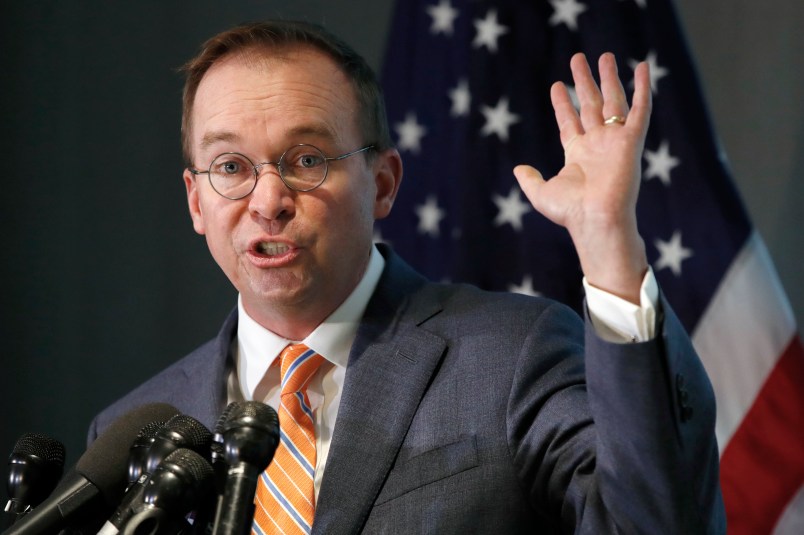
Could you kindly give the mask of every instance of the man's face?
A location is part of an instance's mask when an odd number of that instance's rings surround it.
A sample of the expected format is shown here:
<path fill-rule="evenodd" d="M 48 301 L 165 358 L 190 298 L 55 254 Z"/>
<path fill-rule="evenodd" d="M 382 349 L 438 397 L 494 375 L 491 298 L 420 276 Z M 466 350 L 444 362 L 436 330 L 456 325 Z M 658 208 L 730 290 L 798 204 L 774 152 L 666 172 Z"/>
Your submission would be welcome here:
<path fill-rule="evenodd" d="M 328 315 L 349 295 L 363 274 L 368 261 L 374 220 L 388 215 L 401 178 L 401 164 L 395 150 L 381 152 L 368 164 L 363 153 L 330 163 L 326 182 L 311 192 L 296 192 L 283 185 L 275 165 L 262 166 L 255 190 L 245 199 L 229 200 L 214 192 L 205 174 L 194 177 L 188 170 L 183 173 L 195 231 L 204 235 L 213 257 L 240 293 L 247 312 L 265 327 L 289 338 L 302 338 Z M 204 76 L 198 88 L 192 112 L 191 147 L 194 167 L 205 171 L 216 156 L 225 152 L 240 152 L 256 163 L 278 160 L 287 148 L 300 143 L 315 145 L 328 157 L 341 155 L 376 141 L 363 138 L 357 127 L 358 106 L 351 83 L 334 62 L 320 52 L 305 48 L 257 57 L 228 56 L 214 64 Z"/>

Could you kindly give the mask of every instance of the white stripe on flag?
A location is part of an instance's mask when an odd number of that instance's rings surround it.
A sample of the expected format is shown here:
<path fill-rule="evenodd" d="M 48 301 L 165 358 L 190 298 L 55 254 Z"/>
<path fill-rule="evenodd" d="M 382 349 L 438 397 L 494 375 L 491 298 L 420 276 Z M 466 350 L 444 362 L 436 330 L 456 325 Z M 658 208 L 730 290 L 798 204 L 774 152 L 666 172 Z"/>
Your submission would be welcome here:
<path fill-rule="evenodd" d="M 693 343 L 701 358 L 714 387 L 717 403 L 716 433 L 721 454 L 751 406 L 774 365 L 796 332 L 795 320 L 791 308 L 761 237 L 754 231 L 730 267 L 699 323 L 692 337 Z"/>
<path fill-rule="evenodd" d="M 774 529 L 773 535 L 801 535 L 804 531 L 804 487 L 803 485 L 787 506 Z"/>

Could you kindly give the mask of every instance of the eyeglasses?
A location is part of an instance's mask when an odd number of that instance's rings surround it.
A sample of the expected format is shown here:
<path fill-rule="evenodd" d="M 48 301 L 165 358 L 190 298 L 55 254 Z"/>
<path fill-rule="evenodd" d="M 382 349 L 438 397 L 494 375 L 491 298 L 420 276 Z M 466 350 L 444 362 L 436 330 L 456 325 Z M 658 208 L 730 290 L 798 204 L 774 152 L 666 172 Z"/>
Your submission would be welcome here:
<path fill-rule="evenodd" d="M 207 171 L 187 168 L 193 175 L 208 174 L 210 184 L 217 193 L 226 198 L 236 200 L 246 197 L 255 189 L 261 168 L 267 165 L 275 165 L 284 184 L 293 191 L 306 192 L 316 189 L 325 181 L 328 171 L 328 162 L 341 160 L 376 147 L 372 145 L 368 145 L 353 151 L 334 157 L 327 157 L 315 146 L 307 144 L 300 144 L 289 148 L 281 156 L 277 162 L 265 162 L 256 164 L 243 154 L 232 152 L 222 153 L 213 159 Z"/>

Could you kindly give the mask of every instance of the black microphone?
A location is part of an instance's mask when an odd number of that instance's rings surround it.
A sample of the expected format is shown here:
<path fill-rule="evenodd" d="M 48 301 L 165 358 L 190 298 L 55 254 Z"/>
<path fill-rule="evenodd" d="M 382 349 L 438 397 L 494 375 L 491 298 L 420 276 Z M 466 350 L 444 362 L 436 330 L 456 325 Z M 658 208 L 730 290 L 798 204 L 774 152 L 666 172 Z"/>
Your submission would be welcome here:
<path fill-rule="evenodd" d="M 148 478 L 145 484 L 141 500 L 132 507 L 134 514 L 120 530 L 121 535 L 172 535 L 186 530 L 190 527 L 184 518 L 193 508 L 206 499 L 213 487 L 213 469 L 206 459 L 194 451 L 181 447 L 169 454 Z"/>
<path fill-rule="evenodd" d="M 26 433 L 19 438 L 9 458 L 9 477 L 7 483 L 7 489 L 9 500 L 5 508 L 0 532 L 5 530 L 19 518 L 41 503 L 53 490 L 62 475 L 65 458 L 65 447 L 61 442 L 46 435 L 34 433 Z"/>
<path fill-rule="evenodd" d="M 145 458 L 144 469 L 138 480 L 130 486 L 116 509 L 98 533 L 98 535 L 115 535 L 127 523 L 134 513 L 134 506 L 142 501 L 143 494 L 148 478 L 159 465 L 171 453 L 180 448 L 185 448 L 193 450 L 205 457 L 208 457 L 212 434 L 204 425 L 191 416 L 180 414 L 169 419 L 157 432 Z"/>
<path fill-rule="evenodd" d="M 227 423 L 233 411 L 240 410 L 241 402 L 235 401 L 228 404 L 219 417 L 217 422 L 213 431 L 213 437 L 210 449 L 210 458 L 213 469 L 215 472 L 215 482 L 218 493 L 222 494 L 224 488 L 228 466 L 225 457 L 225 450 L 223 433 L 224 427 Z"/>
<path fill-rule="evenodd" d="M 193 524 L 193 533 L 200 533 L 207 534 L 211 533 L 216 513 L 221 506 L 228 467 L 225 457 L 223 430 L 230 414 L 239 407 L 240 402 L 235 401 L 228 404 L 219 417 L 213 430 L 213 436 L 210 448 L 210 460 L 214 475 L 214 492 L 209 495 L 206 502 L 197 508 Z"/>
<path fill-rule="evenodd" d="M 119 500 L 126 486 L 126 466 L 129 447 L 139 431 L 147 422 L 164 419 L 178 412 L 174 407 L 163 403 L 153 403 L 135 409 L 117 419 L 91 444 L 72 470 L 67 473 L 48 498 L 30 513 L 20 519 L 2 535 L 41 535 L 56 534 L 64 528 L 81 526 L 93 520 L 101 513 L 106 514 Z"/>
<path fill-rule="evenodd" d="M 209 449 L 213 434 L 200 422 L 189 415 L 179 414 L 168 420 L 165 424 L 157 433 L 146 457 L 145 472 L 150 473 L 172 452 L 182 447 L 194 450 L 205 457 L 209 457 Z"/>
<path fill-rule="evenodd" d="M 229 467 L 222 500 L 220 501 L 213 529 L 213 535 L 243 535 L 249 532 L 253 520 L 254 508 L 253 502 L 259 476 L 270 464 L 279 442 L 279 425 L 277 413 L 269 406 L 261 402 L 249 401 L 241 404 L 232 410 L 223 426 L 222 433 L 224 440 L 224 455 Z"/>
<path fill-rule="evenodd" d="M 147 424 L 143 427 L 130 448 L 129 452 L 128 471 L 128 477 L 129 485 L 135 483 L 142 475 L 145 471 L 146 461 L 149 449 L 153 443 L 158 432 L 164 425 L 165 421 L 155 421 Z"/>

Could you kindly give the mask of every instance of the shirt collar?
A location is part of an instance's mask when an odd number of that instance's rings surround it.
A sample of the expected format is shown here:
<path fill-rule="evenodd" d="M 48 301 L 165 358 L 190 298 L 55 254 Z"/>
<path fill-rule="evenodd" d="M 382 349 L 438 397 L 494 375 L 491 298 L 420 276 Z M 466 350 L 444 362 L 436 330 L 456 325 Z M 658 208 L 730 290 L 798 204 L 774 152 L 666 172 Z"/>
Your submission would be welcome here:
<path fill-rule="evenodd" d="M 383 271 L 385 260 L 373 244 L 371 251 L 368 266 L 357 286 L 342 304 L 301 342 L 308 346 L 334 365 L 343 367 L 347 365 L 350 350 L 356 335 L 360 320 Z M 270 365 L 286 345 L 295 342 L 279 336 L 260 325 L 247 314 L 243 306 L 241 296 L 238 296 L 237 367 L 238 380 L 244 393 L 249 400 Z"/>

